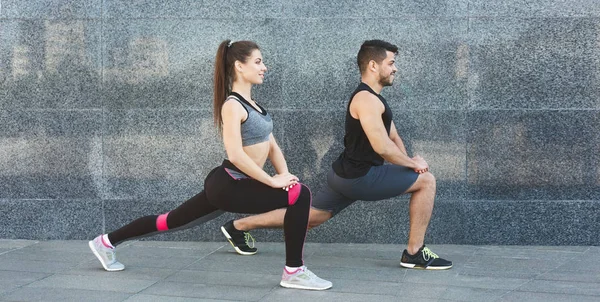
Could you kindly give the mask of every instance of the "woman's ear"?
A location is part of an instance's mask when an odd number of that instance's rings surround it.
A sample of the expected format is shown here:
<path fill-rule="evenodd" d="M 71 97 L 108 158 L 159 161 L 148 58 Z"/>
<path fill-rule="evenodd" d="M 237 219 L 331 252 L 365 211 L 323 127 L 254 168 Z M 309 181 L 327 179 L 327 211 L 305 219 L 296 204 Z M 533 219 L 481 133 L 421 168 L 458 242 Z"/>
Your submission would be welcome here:
<path fill-rule="evenodd" d="M 242 72 L 243 70 L 242 63 L 239 61 L 237 59 L 234 63 L 234 67 L 238 72 Z"/>

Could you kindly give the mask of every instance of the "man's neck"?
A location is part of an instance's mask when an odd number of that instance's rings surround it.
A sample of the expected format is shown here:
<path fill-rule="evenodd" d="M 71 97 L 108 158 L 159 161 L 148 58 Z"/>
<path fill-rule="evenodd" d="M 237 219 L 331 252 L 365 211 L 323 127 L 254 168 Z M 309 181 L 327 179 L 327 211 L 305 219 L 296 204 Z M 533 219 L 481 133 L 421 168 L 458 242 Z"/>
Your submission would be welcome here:
<path fill-rule="evenodd" d="M 380 94 L 383 87 L 379 82 L 378 80 L 373 79 L 369 77 L 361 77 L 361 81 L 369 86 L 372 90 L 378 94 Z"/>

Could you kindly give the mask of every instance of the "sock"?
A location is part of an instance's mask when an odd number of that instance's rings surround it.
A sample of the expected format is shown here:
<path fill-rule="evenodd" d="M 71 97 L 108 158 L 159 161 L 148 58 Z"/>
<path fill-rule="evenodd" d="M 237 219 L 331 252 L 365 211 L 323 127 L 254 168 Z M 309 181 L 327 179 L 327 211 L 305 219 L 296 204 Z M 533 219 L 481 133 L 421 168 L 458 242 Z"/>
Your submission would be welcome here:
<path fill-rule="evenodd" d="M 285 266 L 285 269 L 287 273 L 292 274 L 296 272 L 303 267 L 293 267 Z"/>
<path fill-rule="evenodd" d="M 113 249 L 115 248 L 111 243 L 109 239 L 108 240 L 108 236 L 107 234 L 103 234 L 102 237 L 102 242 L 105 246 L 110 248 Z"/>

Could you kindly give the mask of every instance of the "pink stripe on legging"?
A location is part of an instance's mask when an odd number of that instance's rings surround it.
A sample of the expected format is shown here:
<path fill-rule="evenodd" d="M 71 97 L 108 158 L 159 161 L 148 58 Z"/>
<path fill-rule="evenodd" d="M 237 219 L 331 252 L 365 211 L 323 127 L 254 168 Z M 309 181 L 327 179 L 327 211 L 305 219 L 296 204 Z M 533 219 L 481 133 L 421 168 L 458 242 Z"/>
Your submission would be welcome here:
<path fill-rule="evenodd" d="M 169 229 L 167 223 L 167 217 L 169 213 L 168 211 L 167 213 L 159 215 L 156 221 L 156 227 L 158 231 L 165 231 Z"/>
<path fill-rule="evenodd" d="M 295 204 L 299 197 L 301 190 L 301 186 L 303 185 L 299 183 L 295 185 L 288 191 L 288 203 L 290 206 Z"/>
<path fill-rule="evenodd" d="M 308 186 L 305 186 L 309 192 L 309 221 L 307 223 L 307 229 L 305 235 L 305 240 L 308 230 L 308 226 L 310 226 L 310 210 L 312 207 L 312 192 Z M 303 244 L 302 251 L 302 260 L 303 262 L 303 258 L 304 246 Z"/>

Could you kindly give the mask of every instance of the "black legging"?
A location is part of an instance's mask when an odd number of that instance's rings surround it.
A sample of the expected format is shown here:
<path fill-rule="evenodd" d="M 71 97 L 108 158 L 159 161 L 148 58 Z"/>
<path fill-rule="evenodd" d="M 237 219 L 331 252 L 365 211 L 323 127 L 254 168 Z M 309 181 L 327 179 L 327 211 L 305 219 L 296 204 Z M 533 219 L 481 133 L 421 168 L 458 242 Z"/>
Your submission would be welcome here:
<path fill-rule="evenodd" d="M 297 185 L 288 191 L 281 189 L 272 188 L 243 174 L 232 164 L 226 159 L 222 165 L 212 170 L 205 180 L 205 190 L 185 202 L 175 209 L 165 214 L 145 216 L 135 220 L 123 227 L 108 234 L 109 239 L 114 246 L 128 239 L 139 237 L 162 231 L 188 228 L 208 220 L 206 215 L 214 213 L 218 210 L 237 213 L 258 214 L 281 208 L 288 207 L 284 220 L 284 230 L 286 249 L 286 265 L 292 267 L 303 266 L 302 254 L 308 223 L 308 218 L 311 201 L 311 192 L 304 184 Z M 217 217 L 212 214 L 210 218 Z"/>

